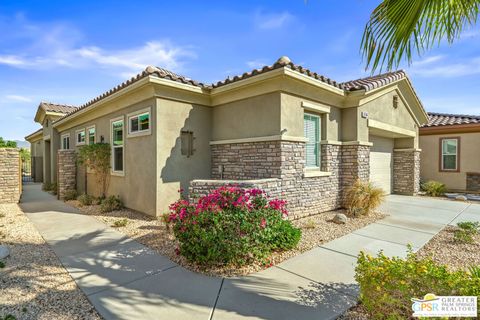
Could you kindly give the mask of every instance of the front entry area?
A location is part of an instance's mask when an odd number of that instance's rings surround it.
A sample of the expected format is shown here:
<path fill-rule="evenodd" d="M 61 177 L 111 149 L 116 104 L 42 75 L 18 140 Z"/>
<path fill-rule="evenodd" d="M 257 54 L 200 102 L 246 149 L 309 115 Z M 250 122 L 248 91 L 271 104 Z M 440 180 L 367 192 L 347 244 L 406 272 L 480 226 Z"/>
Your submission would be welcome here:
<path fill-rule="evenodd" d="M 370 135 L 370 141 L 373 145 L 370 152 L 370 180 L 375 186 L 383 189 L 388 194 L 392 193 L 393 173 L 393 159 L 394 139 L 372 135 Z"/>

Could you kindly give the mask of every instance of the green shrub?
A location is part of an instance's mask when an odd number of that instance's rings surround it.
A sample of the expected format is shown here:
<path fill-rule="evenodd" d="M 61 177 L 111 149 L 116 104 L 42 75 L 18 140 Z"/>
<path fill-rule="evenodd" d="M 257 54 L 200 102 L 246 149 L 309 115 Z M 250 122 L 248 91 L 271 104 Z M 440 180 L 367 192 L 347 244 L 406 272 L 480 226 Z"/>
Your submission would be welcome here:
<path fill-rule="evenodd" d="M 361 252 L 358 258 L 355 277 L 360 286 L 360 300 L 371 319 L 406 319 L 412 316 L 411 298 L 422 298 L 429 293 L 437 295 L 457 295 L 480 296 L 480 278 L 464 271 L 449 271 L 445 265 L 440 265 L 429 258 L 425 259 L 420 259 L 410 251 L 405 260 L 397 257 L 390 258 L 380 253 L 376 258 Z"/>
<path fill-rule="evenodd" d="M 170 206 L 170 212 L 166 220 L 169 224 L 173 225 L 174 234 L 180 244 L 179 252 L 190 261 L 206 266 L 231 264 L 242 265 L 257 261 L 265 261 L 273 250 L 288 250 L 296 247 L 301 237 L 301 230 L 294 227 L 290 221 L 286 219 L 285 201 L 279 200 L 268 200 L 262 191 L 257 189 L 247 190 L 234 187 L 222 187 L 209 194 L 200 198 L 194 203 L 181 199 Z"/>
<path fill-rule="evenodd" d="M 478 234 L 480 227 L 480 223 L 478 222 L 460 222 L 456 225 L 460 228 L 454 231 L 454 239 L 457 241 L 465 243 L 473 243 L 475 238 L 474 237 Z"/>
<path fill-rule="evenodd" d="M 125 219 L 121 219 L 114 221 L 114 224 L 113 222 L 112 227 L 125 227 L 128 223 L 129 222 L 128 219 L 124 218 Z"/>
<path fill-rule="evenodd" d="M 52 191 L 53 187 L 53 184 L 49 182 L 44 182 L 42 185 L 42 190 L 45 191 Z"/>
<path fill-rule="evenodd" d="M 83 194 L 79 196 L 78 197 L 77 199 L 82 206 L 89 206 L 93 204 L 95 200 L 95 197 L 92 196 L 87 194 Z"/>
<path fill-rule="evenodd" d="M 100 207 L 100 211 L 103 213 L 109 212 L 122 209 L 123 208 L 123 204 L 119 196 L 109 196 L 102 201 Z"/>
<path fill-rule="evenodd" d="M 0 261 L 0 269 L 5 267 L 6 264 L 4 263 L 6 262 Z"/>
<path fill-rule="evenodd" d="M 383 189 L 375 187 L 369 182 L 364 182 L 358 179 L 353 186 L 348 189 L 346 197 L 346 205 L 347 213 L 352 216 L 356 217 L 362 215 L 367 215 L 376 208 L 384 201 L 385 193 Z"/>
<path fill-rule="evenodd" d="M 476 265 L 478 266 L 470 266 L 468 270 L 469 270 L 469 271 L 472 276 L 472 277 L 479 278 L 480 278 L 480 265 Z"/>
<path fill-rule="evenodd" d="M 77 191 L 73 189 L 71 190 L 67 190 L 64 195 L 64 200 L 66 201 L 73 200 L 77 199 Z"/>
<path fill-rule="evenodd" d="M 423 190 L 425 191 L 427 195 L 431 196 L 436 197 L 440 196 L 444 194 L 446 190 L 446 186 L 443 183 L 436 181 L 431 180 L 426 182 L 421 185 Z"/>

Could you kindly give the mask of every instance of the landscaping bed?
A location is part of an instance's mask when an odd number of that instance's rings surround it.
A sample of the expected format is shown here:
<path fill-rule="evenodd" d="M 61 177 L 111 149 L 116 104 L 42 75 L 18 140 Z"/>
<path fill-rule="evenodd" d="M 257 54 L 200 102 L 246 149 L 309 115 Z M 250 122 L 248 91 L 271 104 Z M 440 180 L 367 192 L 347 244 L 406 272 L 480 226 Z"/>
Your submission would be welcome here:
<path fill-rule="evenodd" d="M 302 236 L 296 248 L 288 251 L 278 252 L 273 252 L 267 263 L 256 263 L 240 267 L 236 266 L 212 267 L 201 267 L 188 261 L 176 251 L 179 245 L 172 231 L 162 219 L 151 218 L 141 213 L 128 209 L 118 210 L 102 214 L 98 205 L 83 206 L 75 199 L 66 203 L 78 208 L 81 212 L 93 216 L 110 226 L 123 225 L 123 219 L 126 219 L 126 225 L 117 228 L 117 230 L 132 238 L 163 255 L 167 256 L 173 261 L 191 270 L 211 275 L 222 276 L 233 276 L 244 275 L 261 270 L 309 250 L 324 243 L 345 235 L 383 218 L 385 214 L 378 212 L 373 212 L 369 215 L 356 218 L 348 218 L 346 224 L 337 224 L 330 221 L 337 213 L 344 213 L 343 210 L 332 211 L 292 221 L 293 225 L 301 229 Z"/>
<path fill-rule="evenodd" d="M 416 253 L 416 257 L 420 260 L 427 259 L 431 259 L 435 265 L 446 265 L 448 271 L 452 272 L 459 271 L 469 272 L 469 268 L 473 266 L 480 266 L 480 234 L 473 235 L 473 241 L 469 242 L 458 241 L 455 237 L 455 232 L 459 231 L 460 227 L 448 226 L 435 236 L 424 246 Z M 346 320 L 366 320 L 371 318 L 362 304 L 357 304 L 348 311 L 341 319 Z"/>
<path fill-rule="evenodd" d="M 10 256 L 2 260 L 3 268 L 0 268 L 0 319 L 93 319 L 102 319 L 61 264 L 57 257 L 34 227 L 30 221 L 16 204 L 0 204 L 0 244 L 7 245 L 10 250 Z"/>

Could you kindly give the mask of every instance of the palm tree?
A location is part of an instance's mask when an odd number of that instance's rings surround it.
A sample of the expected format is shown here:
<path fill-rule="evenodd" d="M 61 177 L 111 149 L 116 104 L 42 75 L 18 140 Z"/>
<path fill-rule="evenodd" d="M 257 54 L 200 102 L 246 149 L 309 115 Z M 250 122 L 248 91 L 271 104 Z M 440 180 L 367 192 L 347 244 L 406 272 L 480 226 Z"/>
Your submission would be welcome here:
<path fill-rule="evenodd" d="M 464 28 L 475 24 L 479 11 L 480 0 L 384 0 L 372 13 L 365 28 L 361 46 L 361 50 L 366 63 L 366 69 L 371 68 L 372 72 L 384 68 L 391 69 L 398 66 L 404 59 L 410 64 L 414 53 L 420 55 L 433 46 L 445 39 L 450 43 L 459 38 Z"/>

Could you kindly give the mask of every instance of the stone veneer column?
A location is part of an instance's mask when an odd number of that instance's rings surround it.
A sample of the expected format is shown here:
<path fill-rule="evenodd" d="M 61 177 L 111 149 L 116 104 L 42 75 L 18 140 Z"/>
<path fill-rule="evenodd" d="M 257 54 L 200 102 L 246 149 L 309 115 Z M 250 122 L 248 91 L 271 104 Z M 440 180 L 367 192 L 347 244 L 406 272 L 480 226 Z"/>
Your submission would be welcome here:
<path fill-rule="evenodd" d="M 480 172 L 467 172 L 466 175 L 467 175 L 466 186 L 467 191 L 480 191 Z"/>
<path fill-rule="evenodd" d="M 416 149 L 396 149 L 393 154 L 393 192 L 395 193 L 409 195 L 416 195 L 420 189 L 420 150 Z"/>
<path fill-rule="evenodd" d="M 341 172 L 342 188 L 343 194 L 351 186 L 352 186 L 357 179 L 359 179 L 362 181 L 369 181 L 370 175 L 370 146 L 364 145 L 342 145 L 342 159 Z"/>
<path fill-rule="evenodd" d="M 76 154 L 74 150 L 58 150 L 57 157 L 57 161 L 58 163 L 57 167 L 58 173 L 57 177 L 58 185 L 58 198 L 63 200 L 66 192 L 70 190 L 76 190 L 76 171 L 77 167 L 76 162 Z"/>
<path fill-rule="evenodd" d="M 18 203 L 20 198 L 21 190 L 21 178 L 20 159 L 19 150 L 15 148 L 0 148 L 0 203 Z"/>

